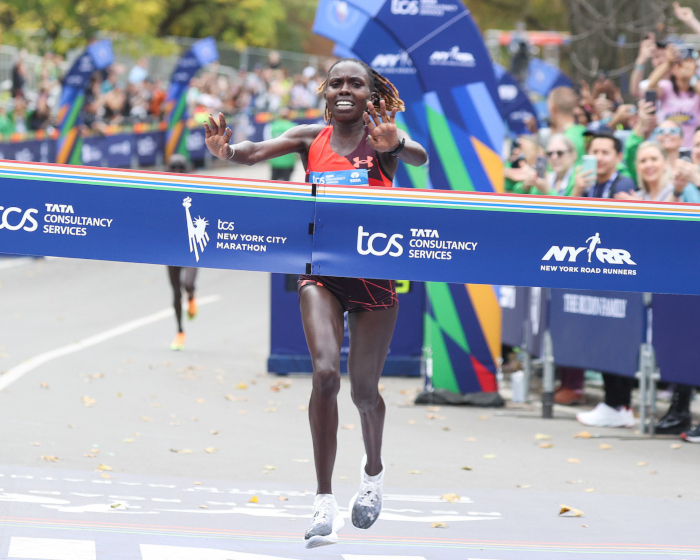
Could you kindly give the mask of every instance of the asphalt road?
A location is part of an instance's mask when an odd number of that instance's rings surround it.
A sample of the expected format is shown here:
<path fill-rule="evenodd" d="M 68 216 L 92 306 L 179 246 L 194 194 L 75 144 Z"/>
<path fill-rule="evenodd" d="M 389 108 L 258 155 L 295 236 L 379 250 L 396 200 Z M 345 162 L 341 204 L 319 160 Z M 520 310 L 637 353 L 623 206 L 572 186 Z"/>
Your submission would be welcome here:
<path fill-rule="evenodd" d="M 633 430 L 589 430 L 591 438 L 573 437 L 586 429 L 575 422 L 573 409 L 557 408 L 555 420 L 541 420 L 537 406 L 510 406 L 501 410 L 413 406 L 412 397 L 421 387 L 420 379 L 382 379 L 388 410 L 385 439 L 386 497 L 383 515 L 372 530 L 360 533 L 347 523 L 338 545 L 306 552 L 301 539 L 310 517 L 315 485 L 306 407 L 310 390 L 309 376 L 274 377 L 265 373 L 269 342 L 269 275 L 202 269 L 197 281 L 200 315 L 184 326 L 189 337 L 184 352 L 168 349 L 175 330 L 165 267 L 58 259 L 1 259 L 0 270 L 0 557 L 52 560 L 261 560 L 266 559 L 425 560 L 461 559 L 510 560 L 570 559 L 592 554 L 600 558 L 700 558 L 696 524 L 700 487 L 695 483 L 700 447 L 672 438 L 645 439 Z M 333 483 L 343 512 L 356 489 L 362 446 L 359 419 L 344 381 L 340 401 L 339 453 Z M 236 168 L 236 175 L 265 177 L 265 168 Z M 585 517 L 559 517 L 562 504 L 581 510 Z"/>

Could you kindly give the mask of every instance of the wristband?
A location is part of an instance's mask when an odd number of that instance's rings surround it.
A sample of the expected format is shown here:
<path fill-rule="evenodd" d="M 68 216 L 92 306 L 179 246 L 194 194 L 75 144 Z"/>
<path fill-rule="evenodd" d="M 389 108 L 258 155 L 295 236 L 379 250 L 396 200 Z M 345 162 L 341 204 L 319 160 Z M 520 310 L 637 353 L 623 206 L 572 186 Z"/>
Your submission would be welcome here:
<path fill-rule="evenodd" d="M 398 145 L 397 148 L 392 151 L 386 153 L 391 156 L 397 157 L 399 154 L 403 149 L 405 145 L 405 138 L 404 138 L 400 140 Z"/>
<path fill-rule="evenodd" d="M 683 191 L 682 191 L 679 193 L 675 191 L 675 189 L 674 188 L 673 195 L 677 198 L 681 198 L 683 194 Z"/>
<path fill-rule="evenodd" d="M 645 64 L 635 63 L 635 70 L 642 72 L 645 70 Z"/>
<path fill-rule="evenodd" d="M 235 150 L 232 145 L 228 144 L 228 146 L 232 151 L 231 155 L 228 158 L 228 160 L 231 160 L 235 154 Z"/>

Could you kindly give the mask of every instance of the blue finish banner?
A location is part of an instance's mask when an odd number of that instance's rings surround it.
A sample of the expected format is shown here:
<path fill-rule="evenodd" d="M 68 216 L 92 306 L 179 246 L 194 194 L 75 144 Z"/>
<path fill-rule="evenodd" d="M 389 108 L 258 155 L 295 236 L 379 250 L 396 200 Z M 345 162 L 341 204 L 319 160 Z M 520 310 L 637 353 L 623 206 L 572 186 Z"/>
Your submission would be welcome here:
<path fill-rule="evenodd" d="M 500 64 L 494 63 L 494 71 L 498 84 L 498 92 L 500 103 L 500 114 L 505 121 L 512 135 L 516 135 L 529 134 L 530 132 L 526 125 L 526 121 L 533 118 L 537 119 L 537 113 L 529 98 L 512 75 L 503 67 Z"/>
<path fill-rule="evenodd" d="M 638 369 L 640 345 L 645 341 L 646 313 L 642 294 L 611 292 L 592 292 L 576 290 L 552 290 L 549 322 L 555 359 L 558 365 L 591 369 L 633 377 Z"/>
<path fill-rule="evenodd" d="M 700 262 L 687 256 L 687 247 L 700 246 L 700 205 L 563 198 L 446 191 L 298 184 L 0 161 L 0 201 L 1 205 L 0 252 L 165 264 L 296 273 L 309 269 L 313 274 L 424 281 L 683 294 L 700 294 Z M 188 242 L 189 252 L 182 253 L 182 239 Z M 520 243 L 524 231 L 528 232 L 527 243 Z"/>
<path fill-rule="evenodd" d="M 526 319 L 528 311 L 528 307 L 527 303 L 529 296 L 529 291 L 527 287 L 505 286 L 506 285 L 497 287 L 502 316 L 502 343 L 512 346 L 522 346 L 524 339 L 524 323 Z"/>

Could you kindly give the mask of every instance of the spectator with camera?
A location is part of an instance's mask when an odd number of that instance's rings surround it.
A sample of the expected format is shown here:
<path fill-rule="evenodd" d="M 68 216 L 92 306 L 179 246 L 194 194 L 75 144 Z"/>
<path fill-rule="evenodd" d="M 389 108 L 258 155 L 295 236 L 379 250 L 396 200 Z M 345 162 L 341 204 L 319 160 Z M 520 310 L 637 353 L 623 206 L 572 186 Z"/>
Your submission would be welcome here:
<path fill-rule="evenodd" d="M 585 146 L 584 135 L 586 127 L 578 123 L 577 118 L 577 109 L 579 105 L 579 99 L 576 93 L 572 88 L 561 86 L 551 90 L 547 98 L 547 105 L 550 117 L 550 126 L 552 134 L 563 134 L 570 139 L 576 148 L 577 156 L 577 162 L 585 152 Z"/>
<path fill-rule="evenodd" d="M 505 182 L 505 192 L 516 194 L 527 194 L 539 192 L 546 195 L 549 191 L 545 178 L 546 164 L 542 155 L 542 151 L 533 136 L 520 136 L 512 143 L 511 155 L 504 168 Z"/>

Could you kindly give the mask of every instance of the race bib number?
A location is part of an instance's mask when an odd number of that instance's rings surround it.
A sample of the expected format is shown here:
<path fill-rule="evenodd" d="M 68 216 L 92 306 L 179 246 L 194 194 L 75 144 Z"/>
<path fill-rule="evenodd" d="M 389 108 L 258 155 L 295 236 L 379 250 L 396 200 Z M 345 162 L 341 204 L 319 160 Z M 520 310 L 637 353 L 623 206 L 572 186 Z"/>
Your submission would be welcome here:
<path fill-rule="evenodd" d="M 310 172 L 309 179 L 312 184 L 338 185 L 359 186 L 369 186 L 367 169 L 358 169 L 356 170 L 344 170 L 328 172 Z"/>

